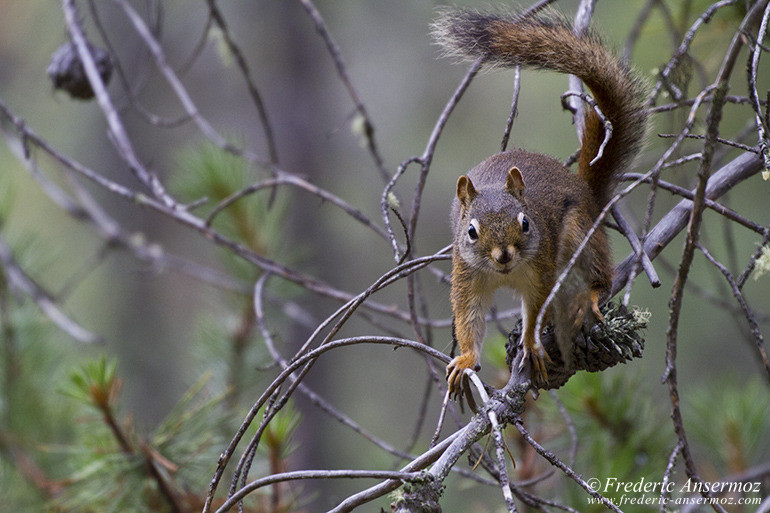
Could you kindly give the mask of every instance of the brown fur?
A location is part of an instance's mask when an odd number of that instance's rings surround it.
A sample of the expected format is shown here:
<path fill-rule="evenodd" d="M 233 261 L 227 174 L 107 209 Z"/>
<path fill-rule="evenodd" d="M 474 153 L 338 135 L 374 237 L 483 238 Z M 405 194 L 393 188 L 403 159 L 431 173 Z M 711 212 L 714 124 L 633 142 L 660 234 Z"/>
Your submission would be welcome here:
<path fill-rule="evenodd" d="M 468 10 L 442 10 L 434 22 L 432 31 L 434 38 L 448 54 L 470 60 L 486 55 L 487 66 L 512 67 L 518 65 L 551 70 L 578 76 L 591 91 L 601 111 L 610 121 L 613 127 L 612 138 L 601 159 L 592 166 L 588 165 L 596 155 L 604 136 L 604 128 L 600 118 L 586 105 L 585 127 L 578 173 L 588 184 L 601 206 L 605 204 L 619 170 L 629 165 L 642 146 L 647 126 L 647 113 L 644 107 L 644 84 L 633 71 L 605 49 L 598 35 L 592 31 L 581 37 L 575 36 L 568 20 L 553 11 L 547 11 L 530 17 Z"/>
<path fill-rule="evenodd" d="M 634 73 L 608 52 L 594 32 L 577 38 L 567 20 L 551 13 L 527 18 L 462 10 L 442 10 L 433 27 L 434 38 L 450 54 L 473 60 L 484 55 L 487 65 L 508 67 L 519 65 L 549 69 L 578 76 L 589 87 L 601 112 L 611 121 L 613 131 L 601 158 L 591 166 L 605 135 L 601 118 L 587 105 L 578 174 L 573 174 L 553 158 L 519 149 L 491 156 L 459 179 L 451 215 L 454 237 L 451 301 L 455 318 L 455 333 L 461 352 L 446 368 L 451 393 L 460 395 L 464 369 L 477 367 L 484 334 L 484 315 L 496 288 L 511 287 L 522 297 L 523 347 L 532 362 L 535 381 L 545 381 L 545 351 L 534 339 L 537 317 L 556 281 L 611 196 L 616 178 L 640 150 L 648 118 L 643 104 L 644 88 Z M 589 315 L 601 320 L 598 305 L 610 289 L 612 277 L 610 251 L 603 227 L 596 230 L 544 317 L 553 321 L 565 365 L 570 365 L 571 346 L 575 331 Z"/>

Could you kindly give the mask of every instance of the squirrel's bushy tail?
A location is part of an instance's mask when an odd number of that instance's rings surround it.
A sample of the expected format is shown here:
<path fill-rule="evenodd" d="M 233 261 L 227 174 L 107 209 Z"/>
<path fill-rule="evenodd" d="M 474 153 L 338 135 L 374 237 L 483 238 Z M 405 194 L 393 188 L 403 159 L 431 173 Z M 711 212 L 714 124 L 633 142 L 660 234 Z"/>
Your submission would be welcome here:
<path fill-rule="evenodd" d="M 474 60 L 484 56 L 486 65 L 508 67 L 518 65 L 551 70 L 574 75 L 580 78 L 590 90 L 601 111 L 612 123 L 612 135 L 601 157 L 594 165 L 590 165 L 604 138 L 604 125 L 589 105 L 585 107 L 585 131 L 581 145 L 578 174 L 586 180 L 601 208 L 605 205 L 614 186 L 614 178 L 628 166 L 641 148 L 647 127 L 647 113 L 644 104 L 644 85 L 634 72 L 606 49 L 594 31 L 579 37 L 575 35 L 569 21 L 551 11 L 530 16 L 521 16 L 465 10 L 444 9 L 440 11 L 432 26 L 432 36 L 448 55 Z"/>

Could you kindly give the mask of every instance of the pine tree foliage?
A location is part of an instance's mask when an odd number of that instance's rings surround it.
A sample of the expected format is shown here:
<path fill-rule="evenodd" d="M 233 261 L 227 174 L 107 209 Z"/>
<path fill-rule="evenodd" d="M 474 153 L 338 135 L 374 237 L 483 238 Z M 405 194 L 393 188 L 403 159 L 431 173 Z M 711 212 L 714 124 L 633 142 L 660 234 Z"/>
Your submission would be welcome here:
<path fill-rule="evenodd" d="M 92 349 L 72 350 L 71 341 L 55 328 L 32 301 L 12 291 L 4 273 L 0 273 L 0 351 L 0 480 L 3 484 L 3 507 L 13 511 L 39 511 L 104 513 L 119 512 L 195 512 L 201 509 L 212 466 L 245 405 L 236 399 L 244 395 L 242 388 L 255 391 L 255 381 L 244 374 L 266 359 L 254 333 L 250 303 L 233 300 L 232 295 L 221 294 L 208 316 L 200 319 L 192 352 L 199 358 L 200 377 L 153 430 L 140 429 L 121 409 L 122 378 L 117 360 L 93 355 Z M 198 150 L 188 149 L 184 155 L 186 178 L 179 181 L 180 194 L 195 198 L 206 196 L 220 201 L 244 187 L 249 179 L 243 162 L 205 144 Z M 221 229 L 263 253 L 272 251 L 284 209 L 279 198 L 271 210 L 263 203 L 246 198 L 223 213 Z M 289 406 L 274 420 L 266 434 L 266 444 L 254 465 L 255 472 L 268 473 L 283 471 L 294 446 L 290 441 L 300 416 Z M 46 243 L 22 238 L 8 242 L 18 262 L 32 276 L 47 266 Z M 278 511 L 268 490 L 244 501 L 247 512 Z M 237 277 L 253 279 L 255 270 L 222 251 L 220 258 Z M 14 214 L 11 188 L 0 187 L 0 227 Z M 277 496 L 281 511 L 291 508 L 300 495 L 285 485 Z"/>

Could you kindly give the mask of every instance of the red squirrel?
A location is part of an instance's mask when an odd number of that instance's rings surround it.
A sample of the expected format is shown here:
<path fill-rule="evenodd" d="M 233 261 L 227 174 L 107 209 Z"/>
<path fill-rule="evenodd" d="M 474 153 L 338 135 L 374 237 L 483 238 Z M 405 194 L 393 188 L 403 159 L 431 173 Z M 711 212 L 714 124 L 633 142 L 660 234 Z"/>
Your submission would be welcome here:
<path fill-rule="evenodd" d="M 451 212 L 454 245 L 451 278 L 451 300 L 454 318 L 454 333 L 461 352 L 447 365 L 446 374 L 451 395 L 461 396 L 464 370 L 477 368 L 485 331 L 485 317 L 496 289 L 508 286 L 522 298 L 523 352 L 532 364 L 534 384 L 547 383 L 545 363 L 549 356 L 535 338 L 536 319 L 555 283 L 613 193 L 617 177 L 629 166 L 643 144 L 648 117 L 644 102 L 646 88 L 637 74 L 606 49 L 594 31 L 578 37 L 567 20 L 551 11 L 528 16 L 511 15 L 464 10 L 442 10 L 433 24 L 433 37 L 447 54 L 473 61 L 483 56 L 485 65 L 496 67 L 531 67 L 575 75 L 589 88 L 599 109 L 612 125 L 611 135 L 600 158 L 595 160 L 606 133 L 602 119 L 590 106 L 585 107 L 584 124 L 577 174 L 572 172 L 552 157 L 519 149 L 492 155 L 459 178 Z M 570 367 L 574 336 L 588 316 L 603 321 L 598 304 L 608 296 L 612 280 L 611 254 L 604 228 L 598 227 L 544 315 L 553 325 L 564 365 Z"/>

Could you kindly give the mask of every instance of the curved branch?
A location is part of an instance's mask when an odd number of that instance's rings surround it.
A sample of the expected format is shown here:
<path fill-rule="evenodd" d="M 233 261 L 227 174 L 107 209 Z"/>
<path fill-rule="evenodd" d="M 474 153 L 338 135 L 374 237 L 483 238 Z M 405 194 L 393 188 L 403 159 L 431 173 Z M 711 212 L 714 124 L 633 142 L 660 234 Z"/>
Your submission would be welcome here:
<path fill-rule="evenodd" d="M 270 475 L 252 482 L 243 487 L 230 497 L 217 509 L 215 513 L 224 513 L 228 511 L 249 494 L 262 487 L 277 483 L 296 480 L 341 479 L 361 479 L 365 478 L 372 479 L 382 479 L 397 480 L 403 482 L 421 482 L 427 479 L 426 475 L 421 472 L 395 471 L 351 470 L 316 470 L 314 471 L 296 471 Z"/>
<path fill-rule="evenodd" d="M 430 347 L 411 340 L 392 337 L 354 337 L 332 341 L 304 354 L 292 361 L 264 391 L 249 411 L 227 448 L 220 457 L 215 475 L 211 482 L 202 513 L 209 513 L 211 506 L 212 500 L 225 469 L 237 446 L 259 411 L 273 394 L 289 377 L 295 371 L 314 361 L 322 355 L 332 350 L 353 345 L 366 344 L 391 345 L 395 347 L 410 347 L 426 354 L 446 364 L 451 360 L 448 356 Z"/>

